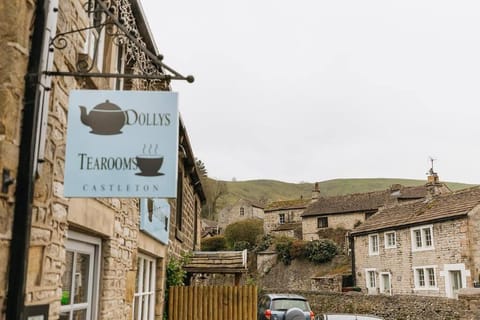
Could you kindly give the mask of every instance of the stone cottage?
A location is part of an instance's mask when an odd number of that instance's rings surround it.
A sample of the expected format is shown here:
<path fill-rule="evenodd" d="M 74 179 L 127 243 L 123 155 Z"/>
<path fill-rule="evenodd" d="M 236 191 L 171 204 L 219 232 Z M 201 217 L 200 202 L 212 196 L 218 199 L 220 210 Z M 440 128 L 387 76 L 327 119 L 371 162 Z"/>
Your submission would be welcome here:
<path fill-rule="evenodd" d="M 218 226 L 220 230 L 220 234 L 224 232 L 226 227 L 230 224 L 247 219 L 264 219 L 264 206 L 254 201 L 249 200 L 240 198 L 235 203 L 224 208 L 218 213 Z"/>
<path fill-rule="evenodd" d="M 317 201 L 312 202 L 304 211 L 301 216 L 303 235 L 303 240 L 315 240 L 319 238 L 318 232 L 327 228 L 351 230 L 365 221 L 374 214 L 381 208 L 391 206 L 397 204 L 426 198 L 430 194 L 450 192 L 447 186 L 438 180 L 438 176 L 435 174 L 429 176 L 429 180 L 425 185 L 408 187 L 397 184 L 392 186 L 386 190 L 326 197 L 319 197 Z"/>
<path fill-rule="evenodd" d="M 0 266 L 0 298 L 2 319 L 22 319 L 26 316 L 45 319 L 131 319 L 135 313 L 137 319 L 160 319 L 164 308 L 165 268 L 167 259 L 200 248 L 200 207 L 205 198 L 186 129 L 180 118 L 179 130 L 177 193 L 175 199 L 96 198 L 66 198 L 63 193 L 68 104 L 71 89 L 110 90 L 170 90 L 170 79 L 193 80 L 189 77 L 184 77 L 163 63 L 154 42 L 138 0 L 40 1 L 5 1 L 0 4 L 0 35 L 4 41 L 1 46 L 0 77 L 0 169 L 2 176 L 0 195 L 0 255 L 5 263 Z"/>
<path fill-rule="evenodd" d="M 265 212 L 264 223 L 264 233 L 267 234 L 300 238 L 302 233 L 301 229 L 302 225 L 301 220 L 301 215 L 307 207 L 311 200 L 302 198 L 300 199 L 273 202 L 267 205 L 264 211 Z"/>
<path fill-rule="evenodd" d="M 431 296 L 455 298 L 459 289 L 476 287 L 480 280 L 479 266 L 480 262 L 480 187 L 475 187 L 450 193 L 446 193 L 423 199 L 382 209 L 376 214 L 352 231 L 351 235 L 354 245 L 353 267 L 357 286 L 369 294 L 397 294 Z"/>

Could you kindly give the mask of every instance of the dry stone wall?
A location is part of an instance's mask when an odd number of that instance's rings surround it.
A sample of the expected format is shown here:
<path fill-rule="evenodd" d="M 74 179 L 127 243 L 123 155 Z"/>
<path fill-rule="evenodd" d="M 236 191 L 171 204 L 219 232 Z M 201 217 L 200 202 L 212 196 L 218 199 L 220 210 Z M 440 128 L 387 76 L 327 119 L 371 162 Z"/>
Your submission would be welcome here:
<path fill-rule="evenodd" d="M 424 297 L 405 295 L 383 296 L 371 296 L 353 292 L 345 293 L 301 291 L 289 291 L 289 292 L 303 295 L 308 299 L 315 314 L 330 313 L 351 313 L 370 314 L 380 316 L 390 320 L 402 320 L 406 319 L 415 320 L 469 320 L 480 319 L 480 313 L 478 309 L 478 305 L 480 297 L 480 293 L 470 293 L 460 297 L 458 300 L 445 298 L 433 297 Z"/>

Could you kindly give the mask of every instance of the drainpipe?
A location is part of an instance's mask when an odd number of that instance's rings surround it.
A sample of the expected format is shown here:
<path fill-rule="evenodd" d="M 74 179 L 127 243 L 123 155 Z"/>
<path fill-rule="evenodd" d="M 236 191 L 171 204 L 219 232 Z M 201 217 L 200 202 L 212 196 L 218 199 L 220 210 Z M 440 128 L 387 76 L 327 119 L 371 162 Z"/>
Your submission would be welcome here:
<path fill-rule="evenodd" d="M 30 237 L 34 182 L 35 160 L 35 146 L 39 108 L 37 102 L 37 88 L 38 76 L 30 77 L 30 74 L 38 75 L 45 27 L 44 0 L 37 0 L 36 5 L 31 46 L 29 54 L 24 94 L 23 113 L 20 142 L 19 159 L 16 182 L 15 201 L 11 246 L 10 247 L 8 287 L 6 311 L 6 319 L 23 319 L 25 306 L 25 294 L 28 260 L 28 252 Z"/>
<path fill-rule="evenodd" d="M 352 260 L 351 258 L 352 264 L 352 273 L 353 285 L 355 288 L 356 284 L 356 279 L 355 260 L 355 250 L 354 246 L 355 246 L 354 240 L 354 236 L 350 235 L 349 234 L 350 242 L 351 254 Z"/>

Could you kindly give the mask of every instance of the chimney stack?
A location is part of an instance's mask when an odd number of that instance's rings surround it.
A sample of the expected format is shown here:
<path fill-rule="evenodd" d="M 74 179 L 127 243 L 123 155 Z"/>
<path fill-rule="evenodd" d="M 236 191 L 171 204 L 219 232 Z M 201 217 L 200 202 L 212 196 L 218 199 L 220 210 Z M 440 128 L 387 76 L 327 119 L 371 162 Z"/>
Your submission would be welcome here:
<path fill-rule="evenodd" d="M 319 184 L 320 183 L 316 182 L 313 191 L 312 189 L 312 193 L 311 202 L 315 202 L 316 201 L 320 198 L 320 193 Z"/>

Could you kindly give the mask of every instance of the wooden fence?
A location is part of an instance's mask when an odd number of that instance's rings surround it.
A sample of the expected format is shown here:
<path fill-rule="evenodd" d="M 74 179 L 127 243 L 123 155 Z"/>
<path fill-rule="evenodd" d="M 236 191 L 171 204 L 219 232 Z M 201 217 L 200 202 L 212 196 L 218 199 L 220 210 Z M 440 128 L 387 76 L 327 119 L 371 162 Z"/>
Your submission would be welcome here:
<path fill-rule="evenodd" d="M 222 319 L 237 320 L 251 320 L 257 318 L 257 287 L 252 285 L 244 286 L 178 286 L 169 288 L 169 304 L 168 308 L 169 320 L 218 320 Z"/>

